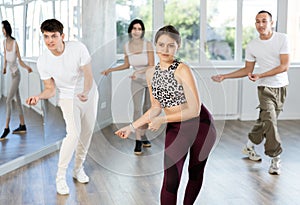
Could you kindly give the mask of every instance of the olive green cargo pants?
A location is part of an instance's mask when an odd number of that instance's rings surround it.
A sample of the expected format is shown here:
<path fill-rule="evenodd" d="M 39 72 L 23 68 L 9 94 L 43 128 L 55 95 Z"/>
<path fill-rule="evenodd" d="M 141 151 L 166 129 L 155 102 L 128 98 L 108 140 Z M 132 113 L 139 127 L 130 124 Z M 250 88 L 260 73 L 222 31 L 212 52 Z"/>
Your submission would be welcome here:
<path fill-rule="evenodd" d="M 249 139 L 255 144 L 259 144 L 265 139 L 265 145 L 264 143 L 265 150 L 265 154 L 271 157 L 276 157 L 282 152 L 281 141 L 278 131 L 277 124 L 277 120 L 280 112 L 282 111 L 287 92 L 287 86 L 282 87 L 278 88 L 274 88 L 262 86 L 258 86 L 258 92 L 259 104 L 258 108 L 260 109 L 259 117 L 256 122 L 251 131 L 248 135 Z"/>

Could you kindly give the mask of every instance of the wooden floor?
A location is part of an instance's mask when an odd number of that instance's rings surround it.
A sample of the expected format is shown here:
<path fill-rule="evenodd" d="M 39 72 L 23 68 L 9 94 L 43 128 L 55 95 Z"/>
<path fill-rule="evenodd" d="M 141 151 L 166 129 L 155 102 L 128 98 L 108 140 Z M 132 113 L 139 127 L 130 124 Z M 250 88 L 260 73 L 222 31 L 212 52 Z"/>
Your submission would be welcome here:
<path fill-rule="evenodd" d="M 44 158 L 5 175 L 0 178 L 0 205 L 46 205 L 62 204 L 71 205 L 75 204 L 86 205 L 154 205 L 159 204 L 159 197 L 162 178 L 162 159 L 163 135 L 161 131 L 156 135 L 152 134 L 152 148 L 147 148 L 142 156 L 135 156 L 133 153 L 134 139 L 122 140 L 112 134 L 118 128 L 115 126 L 110 126 L 94 134 L 92 142 L 84 168 L 92 180 L 86 185 L 73 181 L 71 174 L 73 163 L 71 163 L 67 176 L 67 182 L 70 188 L 70 196 L 60 196 L 56 194 L 55 183 L 56 166 L 58 159 L 58 152 Z M 262 162 L 251 162 L 241 154 L 241 149 L 247 139 L 247 133 L 254 122 L 226 121 L 223 130 L 223 122 L 217 122 L 220 135 L 218 142 L 212 152 L 207 165 L 203 187 L 195 204 L 208 205 L 300 205 L 300 183 L 299 176 L 300 165 L 299 161 L 300 149 L 300 120 L 278 122 L 284 150 L 282 154 L 282 174 L 278 176 L 269 174 L 268 170 L 270 161 L 268 157 L 263 154 L 263 144 L 256 149 L 262 156 Z M 182 204 L 183 192 L 187 177 L 186 168 L 185 170 L 179 192 L 178 204 Z"/>
<path fill-rule="evenodd" d="M 0 159 L 0 165 L 2 165 L 23 156 L 33 153 L 50 144 L 62 139 L 65 135 L 65 126 L 64 122 L 62 118 L 60 109 L 51 105 L 48 101 L 44 101 L 44 116 L 40 115 L 35 111 L 30 108 L 23 106 L 26 126 L 27 128 L 27 134 L 12 134 L 12 131 L 19 126 L 19 119 L 18 114 L 16 111 L 15 103 L 13 103 L 12 110 L 10 125 L 10 132 L 6 139 L 0 142 L 0 147 L 1 152 Z M 6 117 L 6 105 L 5 100 L 7 99 L 3 96 L 0 100 L 0 132 L 1 136 L 5 125 Z"/>

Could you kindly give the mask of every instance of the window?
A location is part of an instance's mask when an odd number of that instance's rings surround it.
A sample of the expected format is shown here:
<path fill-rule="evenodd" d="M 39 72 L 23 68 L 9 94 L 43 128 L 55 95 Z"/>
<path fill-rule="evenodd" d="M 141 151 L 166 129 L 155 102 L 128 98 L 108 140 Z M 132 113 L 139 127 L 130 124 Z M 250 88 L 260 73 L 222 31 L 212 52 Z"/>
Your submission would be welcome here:
<path fill-rule="evenodd" d="M 55 18 L 60 19 L 64 26 L 65 40 L 77 40 L 81 38 L 81 0 L 49 0 L 45 1 L 35 0 L 30 1 L 18 0 L 5 0 L 0 2 L 1 12 L 1 19 L 8 20 L 11 24 L 13 31 L 13 36 L 15 36 L 21 51 L 21 55 L 28 57 L 38 56 L 42 51 L 44 49 L 44 45 L 40 30 L 40 23 L 49 18 Z"/>
<path fill-rule="evenodd" d="M 117 52 L 118 54 L 122 54 L 124 53 L 123 46 L 128 39 L 128 35 L 127 31 L 129 25 L 132 20 L 137 18 L 142 20 L 144 24 L 145 28 L 145 38 L 151 41 L 152 39 L 152 4 L 152 0 L 117 0 L 116 3 L 116 15 L 117 23 L 116 21 L 117 37 Z"/>
<path fill-rule="evenodd" d="M 232 61 L 234 58 L 235 48 L 235 44 L 236 28 L 235 30 L 237 19 L 237 0 L 225 0 L 227 1 L 219 0 L 211 0 L 207 2 L 207 17 L 206 32 L 206 36 L 205 40 L 206 40 L 205 48 L 206 58 L 210 60 L 228 60 Z"/>
<path fill-rule="evenodd" d="M 259 10 L 266 10 L 271 12 L 276 26 L 277 12 L 277 0 L 264 1 L 258 0 L 200 0 L 164 0 L 164 24 L 172 24 L 178 29 L 182 36 L 183 40 L 182 48 L 180 49 L 179 56 L 185 60 L 194 63 L 207 64 L 207 61 L 211 61 L 215 63 L 226 62 L 241 62 L 244 58 L 244 51 L 248 42 L 258 36 L 255 27 L 255 16 Z M 153 18 L 161 18 L 160 16 L 156 16 Z M 202 55 L 201 50 L 205 53 Z M 203 27 L 205 30 L 201 30 Z M 200 3 L 202 3 L 201 8 Z"/>
<path fill-rule="evenodd" d="M 27 16 L 26 23 L 26 56 L 29 57 L 38 56 L 41 52 L 43 49 L 43 44 L 40 32 L 40 22 L 44 19 L 53 17 L 53 9 L 52 2 L 49 2 L 33 1 L 29 3 L 28 4 Z"/>
<path fill-rule="evenodd" d="M 81 37 L 81 17 L 80 19 L 81 8 L 80 1 L 76 0 L 66 0 L 62 1 L 55 1 L 55 10 L 54 14 L 56 18 L 60 20 L 64 26 L 65 41 L 66 40 L 79 40 Z M 64 11 L 69 11 L 67 12 Z"/>
<path fill-rule="evenodd" d="M 234 62 L 240 63 L 244 58 L 246 45 L 258 34 L 255 28 L 255 17 L 258 11 L 265 10 L 272 12 L 274 23 L 274 29 L 277 30 L 277 9 L 279 0 L 270 0 L 266 1 L 256 0 L 158 0 L 116 0 L 116 6 L 117 54 L 123 54 L 123 45 L 128 39 L 127 29 L 130 22 L 136 18 L 143 20 L 146 30 L 145 38 L 152 41 L 153 37 L 153 21 L 157 25 L 162 26 L 166 24 L 172 24 L 178 29 L 182 36 L 183 41 L 179 53 L 179 57 L 191 63 L 204 64 L 206 59 L 217 63 Z M 55 17 L 61 19 L 65 27 L 66 40 L 77 40 L 82 37 L 81 24 L 81 0 L 34 0 L 30 1 L 20 0 L 2 0 L 0 3 L 2 20 L 7 20 L 11 23 L 13 30 L 13 35 L 17 38 L 22 54 L 28 57 L 34 56 L 38 56 L 43 48 L 43 44 L 39 27 L 41 22 L 45 19 Z M 300 5 L 300 1 L 296 0 L 288 0 L 287 22 L 287 26 L 286 30 L 289 37 L 291 48 L 291 62 L 300 62 L 300 41 L 300 15 L 297 9 Z M 155 17 L 153 14 L 153 5 L 156 12 Z M 26 31 L 18 29 L 24 27 Z"/>
<path fill-rule="evenodd" d="M 164 0 L 164 24 L 166 25 L 170 24 L 174 26 L 180 32 L 182 40 L 181 47 L 177 56 L 188 62 L 199 62 L 200 54 L 200 0 L 184 0 L 180 1 L 176 0 Z"/>
<path fill-rule="evenodd" d="M 1 18 L 2 16 L 1 22 L 2 20 L 6 20 L 11 24 L 12 30 L 12 36 L 15 36 L 15 31 L 13 21 L 14 23 L 13 18 L 13 9 L 9 7 L 7 8 L 1 7 Z M 2 33 L 2 30 L 1 31 L 1 40 L 0 44 L 1 52 L 2 52 L 4 48 L 3 47 L 3 39 L 4 37 Z M 2 28 L 2 24 L 1 23 L 1 28 Z"/>
<path fill-rule="evenodd" d="M 289 0 L 288 4 L 287 25 L 287 34 L 289 38 L 291 55 L 291 62 L 300 62 L 300 47 L 299 49 L 300 41 L 300 14 L 298 10 L 300 4 L 299 0 Z"/>
<path fill-rule="evenodd" d="M 14 24 L 12 24 L 13 28 L 13 35 L 16 39 L 17 40 L 20 51 L 20 53 L 23 57 L 24 53 L 24 36 L 23 23 L 24 23 L 23 18 L 23 8 L 25 8 L 21 5 L 22 6 L 15 6 L 13 12 L 14 10 Z"/>

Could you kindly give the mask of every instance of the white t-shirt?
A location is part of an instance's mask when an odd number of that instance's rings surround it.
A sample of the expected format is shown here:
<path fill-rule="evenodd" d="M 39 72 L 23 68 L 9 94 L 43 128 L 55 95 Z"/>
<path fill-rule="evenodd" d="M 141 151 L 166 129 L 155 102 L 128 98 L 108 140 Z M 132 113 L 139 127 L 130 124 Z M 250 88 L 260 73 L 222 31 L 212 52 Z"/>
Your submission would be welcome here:
<path fill-rule="evenodd" d="M 45 80 L 53 78 L 56 86 L 58 90 L 59 99 L 73 99 L 76 94 L 83 92 L 84 83 L 84 79 L 83 72 L 79 67 L 86 65 L 91 62 L 91 57 L 86 47 L 82 42 L 65 42 L 65 50 L 60 56 L 56 56 L 52 54 L 50 50 L 46 49 L 43 53 L 38 59 L 37 64 L 37 68 L 39 72 L 41 79 Z"/>
<path fill-rule="evenodd" d="M 267 40 L 262 40 L 259 38 L 252 40 L 248 45 L 246 49 L 246 55 L 245 60 L 251 62 L 256 62 L 259 66 L 259 72 L 262 73 L 270 70 L 280 65 L 280 54 L 289 54 L 289 50 L 288 41 L 286 34 L 274 32 L 271 38 Z M 259 86 L 264 86 L 277 88 L 285 86 L 289 84 L 288 76 L 287 72 L 283 72 L 276 75 L 262 78 L 257 81 Z"/>

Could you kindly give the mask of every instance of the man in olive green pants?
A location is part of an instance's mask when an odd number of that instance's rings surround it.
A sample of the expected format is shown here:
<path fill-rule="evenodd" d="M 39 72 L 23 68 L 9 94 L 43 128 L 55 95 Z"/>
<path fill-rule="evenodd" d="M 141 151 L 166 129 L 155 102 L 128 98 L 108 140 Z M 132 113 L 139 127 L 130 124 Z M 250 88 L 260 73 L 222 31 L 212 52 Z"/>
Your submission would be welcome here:
<path fill-rule="evenodd" d="M 254 147 L 255 144 L 260 144 L 265 138 L 265 154 L 271 157 L 271 165 L 269 169 L 269 174 L 280 174 L 280 155 L 282 151 L 281 142 L 277 128 L 277 122 L 278 116 L 283 107 L 287 91 L 287 86 L 289 83 L 287 71 L 289 67 L 289 52 L 287 35 L 273 31 L 272 26 L 273 25 L 272 16 L 268 11 L 260 11 L 256 16 L 255 26 L 260 36 L 252 41 L 246 46 L 245 67 L 233 72 L 227 74 L 212 76 L 212 79 L 217 82 L 220 82 L 228 78 L 238 78 L 247 76 L 252 81 L 258 83 L 258 88 L 259 106 L 260 112 L 259 117 L 250 133 L 248 135 L 249 140 L 243 149 L 243 153 L 247 155 L 251 161 L 261 161 L 261 156 L 256 153 Z M 256 69 L 258 73 L 253 73 L 256 62 L 260 66 Z"/>

